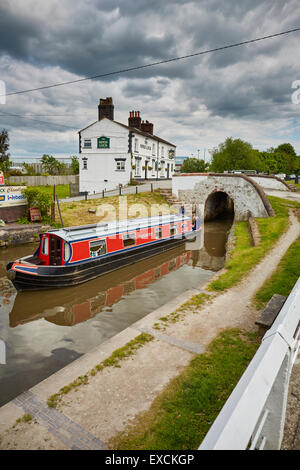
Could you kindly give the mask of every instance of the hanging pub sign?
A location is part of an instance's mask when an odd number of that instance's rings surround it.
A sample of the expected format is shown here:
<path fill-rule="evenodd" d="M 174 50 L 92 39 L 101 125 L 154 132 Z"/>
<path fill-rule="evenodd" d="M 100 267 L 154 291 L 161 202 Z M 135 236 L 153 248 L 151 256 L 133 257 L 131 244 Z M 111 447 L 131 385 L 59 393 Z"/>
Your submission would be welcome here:
<path fill-rule="evenodd" d="M 99 149 L 106 148 L 110 148 L 110 139 L 106 137 L 103 136 L 97 139 L 97 148 L 101 148 Z"/>
<path fill-rule="evenodd" d="M 4 185 L 4 175 L 2 171 L 0 171 L 0 185 Z"/>
<path fill-rule="evenodd" d="M 175 150 L 174 149 L 170 149 L 168 153 L 169 154 L 169 158 L 174 158 L 175 154 Z"/>

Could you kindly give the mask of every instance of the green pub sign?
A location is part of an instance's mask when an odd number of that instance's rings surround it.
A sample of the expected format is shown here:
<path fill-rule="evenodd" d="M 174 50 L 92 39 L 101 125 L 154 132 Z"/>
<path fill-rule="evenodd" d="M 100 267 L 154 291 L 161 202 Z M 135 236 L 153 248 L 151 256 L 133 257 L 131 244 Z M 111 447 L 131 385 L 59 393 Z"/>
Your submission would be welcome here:
<path fill-rule="evenodd" d="M 175 150 L 174 149 L 170 149 L 169 152 L 169 158 L 171 159 L 175 157 Z"/>
<path fill-rule="evenodd" d="M 99 149 L 106 148 L 110 148 L 110 138 L 108 138 L 103 136 L 97 139 L 97 148 L 101 148 Z"/>

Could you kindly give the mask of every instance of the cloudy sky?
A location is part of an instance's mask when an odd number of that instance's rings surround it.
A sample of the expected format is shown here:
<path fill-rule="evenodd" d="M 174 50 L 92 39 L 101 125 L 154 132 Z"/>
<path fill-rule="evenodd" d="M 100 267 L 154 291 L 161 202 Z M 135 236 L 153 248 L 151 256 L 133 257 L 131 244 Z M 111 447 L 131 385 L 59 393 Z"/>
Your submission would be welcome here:
<path fill-rule="evenodd" d="M 300 31 L 291 34 L 200 56 L 98 79 L 27 93 L 7 96 L 5 104 L 0 104 L 0 127 L 9 129 L 11 157 L 38 157 L 45 153 L 60 157 L 75 154 L 78 150 L 78 130 L 97 120 L 98 98 L 113 97 L 116 120 L 127 123 L 129 110 L 140 110 L 142 118 L 154 122 L 154 133 L 177 145 L 177 155 L 209 156 L 209 151 L 230 136 L 248 141 L 256 148 L 265 149 L 289 141 L 300 155 L 300 104 L 292 103 L 293 82 L 300 79 Z M 0 80 L 5 83 L 7 93 L 24 90 L 116 71 L 236 43 L 300 27 L 300 0 L 200 0 L 196 1 L 174 0 L 79 0 L 75 2 L 70 0 L 0 0 Z M 296 98 L 300 101 L 300 91 Z"/>

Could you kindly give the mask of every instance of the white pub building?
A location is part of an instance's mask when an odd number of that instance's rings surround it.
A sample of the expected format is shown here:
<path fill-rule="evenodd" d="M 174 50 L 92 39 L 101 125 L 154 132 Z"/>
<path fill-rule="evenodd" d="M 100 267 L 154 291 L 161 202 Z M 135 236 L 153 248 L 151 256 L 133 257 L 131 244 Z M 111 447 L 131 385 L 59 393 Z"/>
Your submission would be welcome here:
<path fill-rule="evenodd" d="M 142 121 L 139 111 L 130 111 L 127 125 L 123 124 L 114 120 L 114 107 L 112 98 L 100 99 L 98 110 L 98 120 L 92 124 L 79 131 L 79 188 L 80 192 L 96 193 L 106 190 L 110 190 L 118 188 L 120 184 L 125 186 L 132 180 L 143 180 L 166 179 L 171 178 L 175 170 L 175 145 L 153 134 L 153 124 L 147 121 Z"/>

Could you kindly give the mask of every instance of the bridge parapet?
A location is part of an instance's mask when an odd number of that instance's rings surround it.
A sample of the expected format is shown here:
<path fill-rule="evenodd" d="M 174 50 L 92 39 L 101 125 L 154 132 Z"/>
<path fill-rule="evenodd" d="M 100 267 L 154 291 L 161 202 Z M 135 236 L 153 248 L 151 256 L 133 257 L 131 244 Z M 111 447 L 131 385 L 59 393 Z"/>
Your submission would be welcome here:
<path fill-rule="evenodd" d="M 205 207 L 206 202 L 210 195 L 217 192 L 221 192 L 226 193 L 233 202 L 234 206 L 235 220 L 247 220 L 249 216 L 256 217 L 264 217 L 273 216 L 274 212 L 266 195 L 261 186 L 248 176 L 241 174 L 196 173 L 187 173 L 185 174 L 174 175 L 172 182 L 172 192 L 181 202 L 199 205 Z M 203 212 L 202 216 L 206 216 Z"/>

